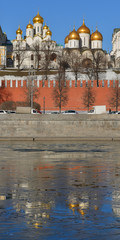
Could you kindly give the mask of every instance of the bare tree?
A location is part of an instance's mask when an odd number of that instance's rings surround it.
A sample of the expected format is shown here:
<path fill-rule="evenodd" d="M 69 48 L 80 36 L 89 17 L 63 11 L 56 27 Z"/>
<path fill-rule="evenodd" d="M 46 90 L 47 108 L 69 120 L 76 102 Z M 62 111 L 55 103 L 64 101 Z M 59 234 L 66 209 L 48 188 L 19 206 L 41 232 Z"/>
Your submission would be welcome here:
<path fill-rule="evenodd" d="M 75 87 L 77 87 L 78 74 L 80 73 L 82 65 L 81 58 L 81 56 L 77 53 L 79 52 L 72 52 L 70 55 L 69 64 L 75 76 Z"/>
<path fill-rule="evenodd" d="M 88 85 L 85 90 L 82 97 L 83 103 L 84 106 L 86 106 L 84 107 L 88 109 L 89 112 L 90 107 L 93 106 L 93 105 L 95 101 L 95 92 L 94 92 L 92 87 L 91 86 L 89 81 L 88 84 Z"/>
<path fill-rule="evenodd" d="M 108 100 L 108 101 L 110 105 L 111 106 L 115 108 L 117 112 L 118 110 L 119 105 L 120 107 L 120 91 L 119 84 L 119 80 L 116 80 L 115 85 L 115 87 L 112 87 L 111 91 L 111 95 L 109 99 Z"/>
<path fill-rule="evenodd" d="M 62 70 L 64 77 L 63 75 L 64 81 L 64 86 L 66 86 L 66 71 L 69 67 L 69 62 L 68 64 L 69 60 L 69 59 L 67 55 L 63 54 L 63 53 L 62 51 L 62 55 L 58 55 L 57 59 L 58 63 L 59 69 L 61 69 L 61 72 Z"/>
<path fill-rule="evenodd" d="M 106 68 L 106 60 L 104 54 L 100 51 L 99 50 L 91 52 L 93 53 L 93 60 L 91 69 L 94 75 L 95 79 L 96 81 L 97 79 L 97 87 L 99 87 L 99 73 L 103 70 L 101 69 Z"/>
<path fill-rule="evenodd" d="M 54 103 L 56 107 L 59 107 L 59 113 L 61 113 L 61 109 L 63 105 L 64 106 L 67 104 L 68 100 L 68 89 L 67 85 L 65 88 L 64 84 L 65 80 L 64 79 L 64 75 L 62 71 L 60 69 L 58 72 L 58 76 L 56 80 L 56 85 L 54 89 L 53 90 L 52 95 Z"/>
<path fill-rule="evenodd" d="M 41 47 L 39 41 L 37 41 L 32 45 L 31 50 L 33 54 L 31 55 L 32 57 L 32 59 L 33 61 L 35 56 L 35 68 L 38 70 L 40 68 L 41 54 Z"/>
<path fill-rule="evenodd" d="M 50 65 L 51 57 L 51 52 L 50 48 L 51 42 L 49 39 L 48 41 L 46 41 L 43 51 L 44 53 L 44 57 L 42 63 L 42 71 L 43 69 L 45 74 L 44 75 L 45 80 L 49 79 L 48 78 L 48 74 Z"/>
<path fill-rule="evenodd" d="M 26 48 L 23 48 L 20 41 L 18 41 L 16 46 L 15 55 L 16 56 L 14 56 L 17 62 L 17 67 L 19 71 L 20 69 L 22 64 L 25 59 L 29 57 L 27 56 L 26 52 Z"/>
<path fill-rule="evenodd" d="M 33 107 L 33 102 L 36 101 L 34 100 L 38 98 L 39 93 L 38 88 L 37 88 L 34 74 L 31 72 L 30 71 L 31 75 L 30 73 L 27 80 L 27 85 L 25 89 L 24 88 L 25 100 L 29 107 L 30 106 L 32 109 Z"/>

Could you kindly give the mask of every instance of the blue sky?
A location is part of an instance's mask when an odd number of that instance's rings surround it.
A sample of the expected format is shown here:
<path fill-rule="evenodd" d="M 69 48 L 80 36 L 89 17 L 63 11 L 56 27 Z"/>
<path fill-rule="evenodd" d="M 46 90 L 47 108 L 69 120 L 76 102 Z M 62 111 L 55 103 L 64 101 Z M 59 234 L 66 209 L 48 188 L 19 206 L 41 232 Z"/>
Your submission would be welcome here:
<path fill-rule="evenodd" d="M 101 1 L 93 0 L 61 0 L 42 0 L 44 1 L 36 0 L 33 1 L 23 0 L 18 1 L 14 0 L 6 0 L 0 2 L 0 24 L 4 32 L 6 32 L 9 39 L 11 40 L 16 38 L 16 31 L 19 24 L 23 32 L 23 37 L 25 34 L 26 26 L 30 19 L 32 23 L 33 16 L 36 16 L 38 9 L 40 14 L 44 19 L 44 23 L 46 22 L 52 32 L 52 39 L 63 45 L 64 43 L 64 38 L 69 34 L 70 28 L 72 31 L 74 24 L 77 30 L 82 24 L 83 18 L 85 19 L 86 26 L 90 28 L 91 31 L 95 31 L 97 24 L 98 30 L 103 34 L 103 49 L 111 52 L 112 46 L 112 38 L 113 28 L 120 28 L 120 0 L 99 0 Z"/>

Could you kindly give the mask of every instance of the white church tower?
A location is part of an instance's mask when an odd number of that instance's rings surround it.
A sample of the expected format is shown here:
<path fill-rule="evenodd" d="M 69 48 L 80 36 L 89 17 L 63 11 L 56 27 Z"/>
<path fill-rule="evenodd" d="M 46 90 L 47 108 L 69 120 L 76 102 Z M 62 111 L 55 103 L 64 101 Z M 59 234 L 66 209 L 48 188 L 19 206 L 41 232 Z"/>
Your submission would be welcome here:
<path fill-rule="evenodd" d="M 80 37 L 80 48 L 88 48 L 89 50 L 90 46 L 90 30 L 85 24 L 84 20 L 83 19 L 83 24 L 82 25 L 77 31 Z"/>
<path fill-rule="evenodd" d="M 95 32 L 91 34 L 91 49 L 102 49 L 102 45 L 103 37 L 101 33 L 99 31 L 98 33 L 97 27 Z"/>
<path fill-rule="evenodd" d="M 40 16 L 39 11 L 36 16 L 33 18 L 34 30 L 34 34 L 37 35 L 42 35 L 42 31 L 43 21 L 44 21 L 42 17 Z"/>
<path fill-rule="evenodd" d="M 21 29 L 20 30 L 20 25 L 16 32 L 16 39 L 17 41 L 21 41 L 22 39 L 22 33 L 23 33 Z"/>

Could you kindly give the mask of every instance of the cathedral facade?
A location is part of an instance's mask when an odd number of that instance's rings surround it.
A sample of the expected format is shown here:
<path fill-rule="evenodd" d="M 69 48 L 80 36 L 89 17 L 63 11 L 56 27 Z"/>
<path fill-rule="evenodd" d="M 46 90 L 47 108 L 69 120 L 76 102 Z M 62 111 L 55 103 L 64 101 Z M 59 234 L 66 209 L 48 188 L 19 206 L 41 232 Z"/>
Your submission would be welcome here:
<path fill-rule="evenodd" d="M 16 39 L 12 41 L 13 43 L 13 53 L 14 67 L 17 68 L 28 68 L 26 69 L 35 68 L 41 68 L 42 63 L 42 59 L 44 60 L 45 55 L 49 52 L 55 56 L 55 52 L 56 53 L 62 50 L 62 46 L 58 46 L 56 42 L 51 39 L 52 35 L 52 33 L 49 28 L 46 24 L 46 22 L 44 26 L 43 25 L 44 20 L 43 19 L 38 12 L 36 16 L 33 19 L 33 24 L 29 23 L 26 27 L 26 35 L 23 40 L 22 36 L 22 32 L 23 33 L 19 25 L 19 27 L 16 32 Z M 54 56 L 53 59 L 54 61 Z"/>

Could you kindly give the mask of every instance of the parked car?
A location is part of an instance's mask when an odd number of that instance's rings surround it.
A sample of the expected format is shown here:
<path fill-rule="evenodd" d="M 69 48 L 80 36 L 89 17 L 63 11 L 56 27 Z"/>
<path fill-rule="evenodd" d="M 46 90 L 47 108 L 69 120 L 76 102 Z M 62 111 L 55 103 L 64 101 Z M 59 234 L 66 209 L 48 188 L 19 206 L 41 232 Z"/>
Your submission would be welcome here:
<path fill-rule="evenodd" d="M 110 111 L 109 114 L 118 114 L 118 111 Z"/>
<path fill-rule="evenodd" d="M 38 110 L 34 109 L 31 109 L 31 114 L 42 114 L 42 112 Z"/>
<path fill-rule="evenodd" d="M 40 114 L 41 114 L 43 113 L 39 110 L 35 110 Z"/>
<path fill-rule="evenodd" d="M 58 114 L 60 113 L 56 111 L 52 111 L 54 112 L 51 112 L 51 114 Z"/>
<path fill-rule="evenodd" d="M 9 114 L 16 114 L 16 111 L 10 110 L 5 111 Z"/>
<path fill-rule="evenodd" d="M 64 114 L 78 114 L 78 112 L 74 110 L 67 110 L 62 113 Z"/>
<path fill-rule="evenodd" d="M 0 114 L 6 114 L 8 113 L 4 110 L 0 110 Z"/>
<path fill-rule="evenodd" d="M 38 110 L 32 109 L 31 110 L 31 114 L 40 114 L 36 111 Z"/>

